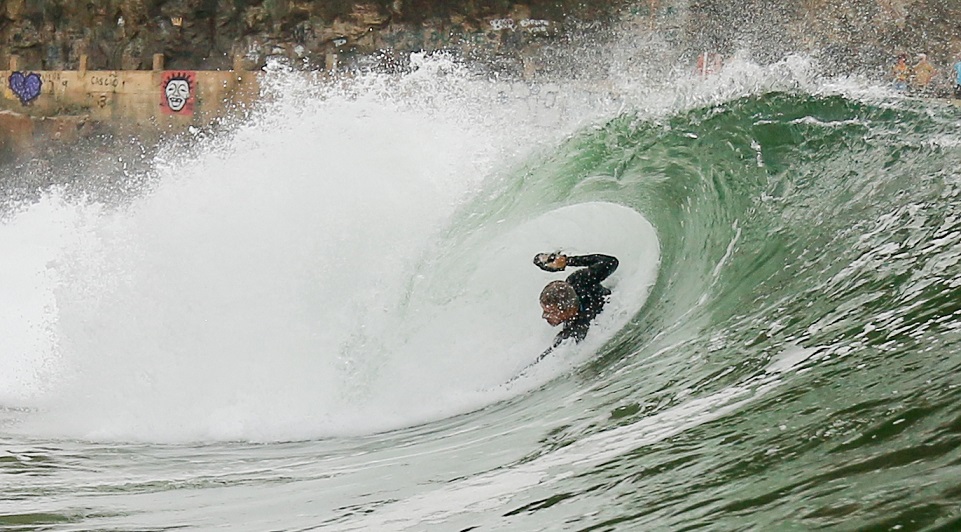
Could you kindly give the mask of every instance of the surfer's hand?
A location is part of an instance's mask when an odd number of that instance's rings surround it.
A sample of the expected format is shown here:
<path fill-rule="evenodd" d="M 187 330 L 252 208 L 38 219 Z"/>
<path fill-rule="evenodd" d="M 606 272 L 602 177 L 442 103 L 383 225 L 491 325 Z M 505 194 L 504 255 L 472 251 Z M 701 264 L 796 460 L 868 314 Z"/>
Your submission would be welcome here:
<path fill-rule="evenodd" d="M 566 255 L 558 253 L 539 253 L 534 258 L 534 264 L 543 270 L 551 272 L 560 271 L 565 269 L 567 261 Z"/>

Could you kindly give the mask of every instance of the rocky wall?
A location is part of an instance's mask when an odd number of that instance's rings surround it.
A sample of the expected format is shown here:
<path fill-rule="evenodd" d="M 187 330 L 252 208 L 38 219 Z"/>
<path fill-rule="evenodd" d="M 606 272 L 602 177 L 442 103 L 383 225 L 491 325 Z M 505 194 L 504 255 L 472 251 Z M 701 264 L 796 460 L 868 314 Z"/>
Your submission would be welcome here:
<path fill-rule="evenodd" d="M 270 57 L 283 57 L 310 67 L 325 67 L 331 53 L 336 53 L 343 62 L 381 50 L 397 52 L 451 48 L 488 56 L 515 51 L 528 43 L 556 35 L 571 20 L 597 21 L 611 19 L 623 1 L 584 2 L 575 0 L 530 0 L 523 4 L 499 0 L 474 0 L 463 2 L 435 0 L 371 0 L 364 2 L 337 0 L 0 0 L 0 64 L 5 64 L 11 54 L 19 55 L 24 67 L 39 70 L 77 69 L 81 54 L 89 57 L 88 69 L 149 69 L 153 54 L 164 54 L 168 68 L 206 70 L 232 68 L 236 57 L 242 58 L 245 69 L 260 69 Z"/>
<path fill-rule="evenodd" d="M 693 49 L 712 50 L 727 54 L 746 49 L 760 62 L 777 60 L 788 53 L 799 52 L 811 53 L 822 58 L 830 74 L 854 73 L 876 78 L 885 78 L 897 54 L 906 53 L 914 59 L 917 53 L 925 53 L 944 71 L 958 60 L 961 49 L 961 0 L 688 0 L 690 16 L 685 25 L 688 42 Z"/>

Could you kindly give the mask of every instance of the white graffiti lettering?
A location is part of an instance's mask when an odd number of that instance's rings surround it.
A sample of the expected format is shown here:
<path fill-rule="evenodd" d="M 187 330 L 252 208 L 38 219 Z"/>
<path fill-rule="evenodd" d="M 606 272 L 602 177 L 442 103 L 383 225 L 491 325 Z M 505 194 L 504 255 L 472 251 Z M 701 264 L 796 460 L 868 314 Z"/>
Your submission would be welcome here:
<path fill-rule="evenodd" d="M 550 25 L 550 21 L 541 19 L 524 19 L 520 21 L 521 27 L 534 31 L 541 30 L 547 30 Z"/>
<path fill-rule="evenodd" d="M 545 32 L 549 30 L 552 21 L 541 19 L 523 19 L 518 22 L 511 18 L 504 18 L 500 19 L 494 19 L 489 22 L 492 29 L 497 31 L 506 30 L 516 30 L 517 26 L 531 32 Z"/>

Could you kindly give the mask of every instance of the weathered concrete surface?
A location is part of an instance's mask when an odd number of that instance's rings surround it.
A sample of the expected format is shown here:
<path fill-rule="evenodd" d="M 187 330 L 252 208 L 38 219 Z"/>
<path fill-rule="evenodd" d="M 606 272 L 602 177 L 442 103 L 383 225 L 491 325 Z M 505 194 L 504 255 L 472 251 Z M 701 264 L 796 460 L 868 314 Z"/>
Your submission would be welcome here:
<path fill-rule="evenodd" d="M 259 93 L 259 73 L 246 71 L 184 71 L 192 74 L 196 82 L 188 89 L 195 102 L 192 112 L 162 112 L 165 96 L 164 77 L 178 75 L 181 71 L 34 71 L 17 71 L 25 75 L 37 74 L 42 81 L 39 95 L 28 102 L 22 102 L 9 83 L 5 83 L 0 91 L 0 108 L 33 117 L 81 116 L 93 120 L 134 123 L 139 125 L 163 128 L 168 125 L 201 125 L 225 114 L 232 106 L 250 104 Z M 0 80 L 9 80 L 14 71 L 0 71 Z"/>
<path fill-rule="evenodd" d="M 89 121 L 83 116 L 43 117 L 33 117 L 5 110 L 0 110 L 0 162 L 11 161 L 32 155 L 41 146 L 52 142 L 57 143 L 73 143 L 81 138 L 94 135 L 98 132 L 97 124 Z"/>
<path fill-rule="evenodd" d="M 12 160 L 15 155 L 29 156 L 42 144 L 74 142 L 79 139 L 99 135 L 128 135 L 150 140 L 182 131 L 190 126 L 206 126 L 224 117 L 248 107 L 260 94 L 259 72 L 241 71 L 8 71 L 0 71 L 0 79 L 5 82 L 0 89 L 0 160 Z M 167 93 L 167 86 L 171 80 L 183 88 L 188 99 L 180 109 L 171 106 Z M 23 79 L 31 79 L 33 84 L 25 83 Z"/>

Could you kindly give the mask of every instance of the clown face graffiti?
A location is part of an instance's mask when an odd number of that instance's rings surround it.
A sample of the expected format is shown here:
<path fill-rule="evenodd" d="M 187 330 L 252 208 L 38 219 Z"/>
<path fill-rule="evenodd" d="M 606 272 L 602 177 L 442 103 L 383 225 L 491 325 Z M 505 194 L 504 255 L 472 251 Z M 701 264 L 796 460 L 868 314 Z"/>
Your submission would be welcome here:
<path fill-rule="evenodd" d="M 195 108 L 196 100 L 198 94 L 198 85 L 195 71 L 169 71 L 164 73 L 160 81 L 160 112 L 166 115 L 193 116 Z"/>
<path fill-rule="evenodd" d="M 171 111 L 180 112 L 185 106 L 190 96 L 190 86 L 187 80 L 175 78 L 168 81 L 164 89 L 164 94 L 168 105 Z"/>

